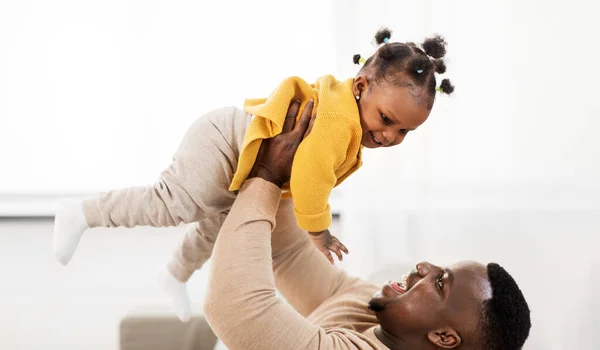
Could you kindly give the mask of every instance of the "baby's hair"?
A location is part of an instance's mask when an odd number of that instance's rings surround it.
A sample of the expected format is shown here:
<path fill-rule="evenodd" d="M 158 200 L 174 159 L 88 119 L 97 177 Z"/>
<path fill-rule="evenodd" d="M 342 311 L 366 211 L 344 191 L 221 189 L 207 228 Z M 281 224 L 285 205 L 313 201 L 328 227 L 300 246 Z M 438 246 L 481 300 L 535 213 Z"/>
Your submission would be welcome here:
<path fill-rule="evenodd" d="M 381 45 L 375 54 L 365 61 L 359 54 L 354 55 L 353 60 L 355 64 L 364 63 L 361 73 L 372 68 L 375 82 L 386 82 L 398 86 L 405 86 L 409 88 L 416 101 L 427 105 L 430 110 L 435 100 L 436 90 L 449 95 L 453 92 L 454 88 L 449 79 L 443 79 L 437 88 L 435 73 L 442 74 L 446 72 L 446 66 L 443 58 L 446 53 L 446 42 L 439 34 L 426 39 L 420 46 L 412 42 L 404 43 L 390 41 L 392 32 L 388 28 L 384 28 L 375 33 L 375 44 Z"/>

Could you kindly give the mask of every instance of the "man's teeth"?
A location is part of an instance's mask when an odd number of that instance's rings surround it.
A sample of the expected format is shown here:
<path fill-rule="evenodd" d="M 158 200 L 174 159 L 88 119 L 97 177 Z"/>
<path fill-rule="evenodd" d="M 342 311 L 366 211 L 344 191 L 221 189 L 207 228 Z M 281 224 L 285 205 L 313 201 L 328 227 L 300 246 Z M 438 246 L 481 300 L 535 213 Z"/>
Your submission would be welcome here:
<path fill-rule="evenodd" d="M 406 292 L 408 285 L 407 281 L 407 277 L 405 274 L 398 283 L 402 289 L 404 289 Z"/>

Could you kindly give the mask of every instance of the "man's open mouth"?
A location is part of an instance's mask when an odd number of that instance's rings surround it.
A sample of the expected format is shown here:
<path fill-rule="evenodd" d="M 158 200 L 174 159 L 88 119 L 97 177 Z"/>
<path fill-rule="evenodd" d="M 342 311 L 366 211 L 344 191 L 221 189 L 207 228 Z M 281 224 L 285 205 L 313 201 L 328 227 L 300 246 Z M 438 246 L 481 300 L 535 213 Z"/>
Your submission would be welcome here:
<path fill-rule="evenodd" d="M 407 275 L 403 276 L 399 282 L 389 281 L 389 284 L 393 290 L 394 290 L 400 294 L 402 294 L 406 293 L 408 289 L 407 282 Z"/>

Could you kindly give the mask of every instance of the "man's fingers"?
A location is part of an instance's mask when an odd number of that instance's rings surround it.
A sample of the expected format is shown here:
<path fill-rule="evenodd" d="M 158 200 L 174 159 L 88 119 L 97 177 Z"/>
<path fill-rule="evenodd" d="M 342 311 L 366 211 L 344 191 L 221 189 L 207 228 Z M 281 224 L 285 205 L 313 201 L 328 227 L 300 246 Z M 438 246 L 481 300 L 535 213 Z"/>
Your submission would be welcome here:
<path fill-rule="evenodd" d="M 297 124 L 294 129 L 294 132 L 298 135 L 298 139 L 301 140 L 304 136 L 309 126 L 311 119 L 312 112 L 313 112 L 314 103 L 311 99 L 306 105 L 303 110 L 300 118 Z"/>
<path fill-rule="evenodd" d="M 314 109 L 313 114 L 309 122 L 309 123 L 308 127 L 303 136 L 302 139 L 303 140 L 309 135 L 314 125 L 316 119 L 317 111 L 318 107 L 317 109 Z"/>
<path fill-rule="evenodd" d="M 296 100 L 291 103 L 288 109 L 284 123 L 282 131 L 282 133 L 286 133 L 292 131 L 294 128 L 295 121 L 298 114 L 299 109 L 300 105 L 300 102 Z"/>

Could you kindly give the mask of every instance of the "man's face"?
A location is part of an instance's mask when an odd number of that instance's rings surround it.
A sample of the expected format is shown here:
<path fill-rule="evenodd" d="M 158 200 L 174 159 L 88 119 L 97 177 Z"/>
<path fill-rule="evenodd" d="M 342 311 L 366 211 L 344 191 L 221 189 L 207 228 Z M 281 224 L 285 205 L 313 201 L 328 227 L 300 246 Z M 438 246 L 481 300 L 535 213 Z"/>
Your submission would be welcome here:
<path fill-rule="evenodd" d="M 405 278 L 399 281 L 391 281 L 375 294 L 370 302 L 370 307 L 375 312 L 383 330 L 395 337 L 416 345 L 426 342 L 447 341 L 450 336 L 460 338 L 449 342 L 450 347 L 458 346 L 461 342 L 473 344 L 477 342 L 477 326 L 483 301 L 492 297 L 492 291 L 485 265 L 473 262 L 463 262 L 444 268 L 424 262 L 418 264 L 415 269 Z"/>

